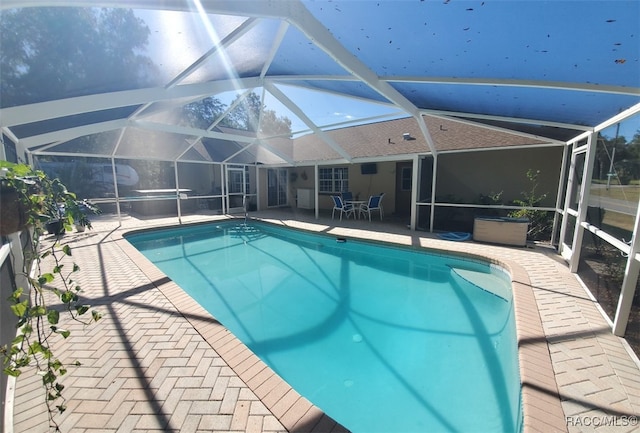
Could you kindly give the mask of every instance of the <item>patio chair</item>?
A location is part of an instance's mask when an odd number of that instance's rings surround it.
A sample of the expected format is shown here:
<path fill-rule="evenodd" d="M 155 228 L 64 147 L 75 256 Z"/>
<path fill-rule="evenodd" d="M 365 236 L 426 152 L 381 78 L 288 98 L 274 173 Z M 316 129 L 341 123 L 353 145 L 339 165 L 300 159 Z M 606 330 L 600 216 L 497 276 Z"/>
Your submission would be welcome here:
<path fill-rule="evenodd" d="M 334 202 L 334 206 L 332 212 L 332 219 L 334 219 L 334 215 L 336 210 L 340 212 L 340 221 L 344 213 L 347 218 L 355 212 L 353 205 L 349 204 L 345 204 L 345 203 L 340 196 L 331 196 Z"/>
<path fill-rule="evenodd" d="M 380 220 L 382 221 L 383 214 L 383 210 L 381 204 L 382 199 L 384 194 L 375 196 L 370 196 L 367 204 L 362 204 L 359 210 L 360 214 L 365 213 L 369 216 L 369 221 L 371 221 L 371 211 L 379 211 L 380 216 Z"/>
<path fill-rule="evenodd" d="M 341 193 L 341 197 L 343 201 L 344 202 L 348 202 L 353 200 L 353 196 L 352 192 L 348 191 L 346 191 Z"/>

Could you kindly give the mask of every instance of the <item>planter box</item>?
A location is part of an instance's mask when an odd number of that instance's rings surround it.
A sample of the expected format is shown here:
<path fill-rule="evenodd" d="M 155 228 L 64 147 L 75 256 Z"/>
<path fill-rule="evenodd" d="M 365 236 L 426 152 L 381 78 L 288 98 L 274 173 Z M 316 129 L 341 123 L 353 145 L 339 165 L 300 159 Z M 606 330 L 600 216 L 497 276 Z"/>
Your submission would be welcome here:
<path fill-rule="evenodd" d="M 473 240 L 483 242 L 507 245 L 522 246 L 526 246 L 527 234 L 529 222 L 528 219 L 480 217 L 474 219 Z"/>

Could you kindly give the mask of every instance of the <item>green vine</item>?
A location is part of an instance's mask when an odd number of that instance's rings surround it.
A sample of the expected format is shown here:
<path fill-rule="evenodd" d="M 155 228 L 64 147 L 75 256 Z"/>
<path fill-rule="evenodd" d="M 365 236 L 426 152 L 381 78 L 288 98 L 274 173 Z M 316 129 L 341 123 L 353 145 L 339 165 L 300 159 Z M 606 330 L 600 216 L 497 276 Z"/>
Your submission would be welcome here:
<path fill-rule="evenodd" d="M 17 337 L 0 348 L 3 359 L 4 373 L 17 378 L 26 368 L 35 367 L 42 379 L 51 430 L 61 431 L 53 415 L 66 411 L 66 400 L 63 395 L 64 385 L 59 381 L 69 370 L 56 356 L 51 348 L 54 337 L 69 338 L 70 331 L 60 326 L 61 313 L 66 311 L 74 321 L 87 325 L 100 319 L 101 315 L 80 299 L 81 287 L 73 278 L 80 269 L 74 262 L 71 266 L 62 262 L 73 256 L 71 248 L 56 241 L 45 246 L 39 241 L 45 232 L 43 224 L 54 219 L 61 220 L 66 231 L 71 231 L 75 215 L 77 219 L 79 206 L 84 204 L 76 201 L 76 197 L 57 179 L 49 179 L 44 172 L 36 171 L 25 165 L 18 165 L 2 162 L 0 166 L 5 172 L 2 181 L 3 193 L 11 192 L 16 200 L 16 209 L 23 219 L 19 228 L 27 228 L 31 234 L 29 241 L 23 249 L 24 269 L 15 271 L 28 280 L 28 287 L 15 287 L 8 301 L 17 319 Z M 43 269 L 45 263 L 52 263 L 52 269 Z M 49 300 L 54 300 L 58 305 L 53 307 Z"/>

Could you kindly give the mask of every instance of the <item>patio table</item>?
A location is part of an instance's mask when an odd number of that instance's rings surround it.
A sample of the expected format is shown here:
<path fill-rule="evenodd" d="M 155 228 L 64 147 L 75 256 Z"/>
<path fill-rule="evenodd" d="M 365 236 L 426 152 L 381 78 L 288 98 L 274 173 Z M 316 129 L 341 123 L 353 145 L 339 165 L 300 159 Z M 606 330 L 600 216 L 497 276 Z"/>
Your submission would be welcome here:
<path fill-rule="evenodd" d="M 345 204 L 349 204 L 353 206 L 354 210 L 355 219 L 359 219 L 359 216 L 361 212 L 361 206 L 367 203 L 367 201 L 365 200 L 349 200 L 345 201 Z M 357 208 L 357 212 L 356 214 L 356 210 Z"/>

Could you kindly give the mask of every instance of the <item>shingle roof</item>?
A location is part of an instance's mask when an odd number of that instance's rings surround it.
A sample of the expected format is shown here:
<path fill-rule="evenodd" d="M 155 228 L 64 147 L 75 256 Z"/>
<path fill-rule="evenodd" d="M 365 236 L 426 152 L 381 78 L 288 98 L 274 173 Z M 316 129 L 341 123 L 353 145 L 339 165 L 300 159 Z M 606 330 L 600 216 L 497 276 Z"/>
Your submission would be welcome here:
<path fill-rule="evenodd" d="M 326 131 L 325 134 L 333 140 L 354 158 L 371 158 L 420 153 L 431 153 L 426 139 L 415 119 L 411 118 L 398 119 Z M 433 116 L 423 116 L 437 151 L 467 150 L 511 146 L 523 146 L 546 145 L 550 142 L 530 137 L 501 131 Z M 294 158 L 296 162 L 309 161 L 324 161 L 341 159 L 340 154 L 328 146 L 318 134 L 310 134 L 293 140 Z M 404 134 L 409 134 L 409 139 L 404 139 Z"/>

